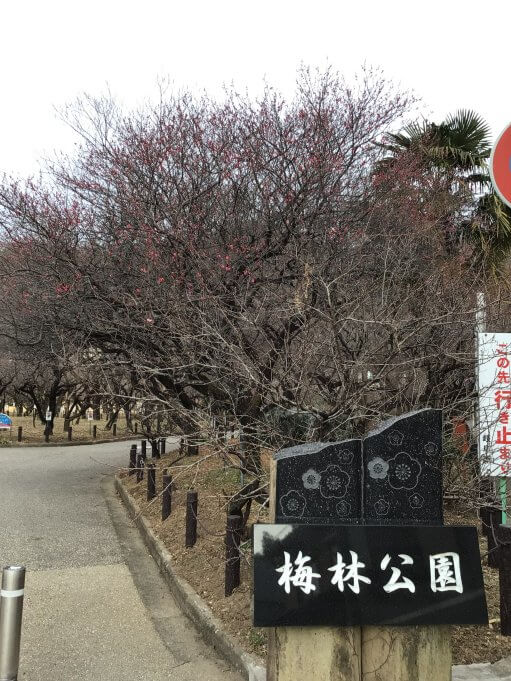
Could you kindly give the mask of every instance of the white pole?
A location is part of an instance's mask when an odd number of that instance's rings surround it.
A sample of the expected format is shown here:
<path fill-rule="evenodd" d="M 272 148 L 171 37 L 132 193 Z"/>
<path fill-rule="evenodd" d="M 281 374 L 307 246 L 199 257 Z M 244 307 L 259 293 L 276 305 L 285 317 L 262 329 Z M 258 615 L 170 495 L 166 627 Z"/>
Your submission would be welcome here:
<path fill-rule="evenodd" d="M 479 376 L 480 372 L 479 355 L 479 334 L 485 332 L 486 328 L 486 320 L 485 297 L 484 292 L 477 292 L 476 295 L 475 332 L 475 338 L 476 370 L 475 374 L 476 378 L 476 402 L 474 412 L 474 429 L 477 435 L 477 449 L 478 461 L 481 461 L 482 453 L 480 450 L 479 417 L 479 393 L 480 385 Z"/>

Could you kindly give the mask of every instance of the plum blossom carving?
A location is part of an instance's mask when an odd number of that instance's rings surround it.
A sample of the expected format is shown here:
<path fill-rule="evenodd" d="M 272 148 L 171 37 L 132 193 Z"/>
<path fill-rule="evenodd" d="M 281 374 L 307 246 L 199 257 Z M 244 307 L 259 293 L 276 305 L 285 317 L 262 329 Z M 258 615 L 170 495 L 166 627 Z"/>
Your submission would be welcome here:
<path fill-rule="evenodd" d="M 377 515 L 382 516 L 387 514 L 389 510 L 390 506 L 389 502 L 382 498 L 379 498 L 374 505 L 374 508 Z"/>
<path fill-rule="evenodd" d="M 406 452 L 400 452 L 388 460 L 389 466 L 389 483 L 393 489 L 413 489 L 417 486 L 418 480 L 422 470 L 421 464 Z"/>
<path fill-rule="evenodd" d="M 426 455 L 431 456 L 433 456 L 437 451 L 437 446 L 432 442 L 428 442 L 424 447 L 424 451 Z"/>
<path fill-rule="evenodd" d="M 404 437 L 404 436 L 401 432 L 396 430 L 392 430 L 392 431 L 388 433 L 387 437 L 388 441 L 391 445 L 393 445 L 397 446 L 402 444 Z"/>
<path fill-rule="evenodd" d="M 337 503 L 336 508 L 336 509 L 338 516 L 348 516 L 350 513 L 351 509 L 351 505 L 347 502 L 344 500 L 342 500 Z"/>
<path fill-rule="evenodd" d="M 348 465 L 352 463 L 353 459 L 353 452 L 349 450 L 342 450 L 342 451 L 338 453 L 337 457 L 340 464 L 343 465 Z"/>
<path fill-rule="evenodd" d="M 330 465 L 323 471 L 321 471 L 321 475 L 320 492 L 323 497 L 328 498 L 341 498 L 345 496 L 350 479 L 350 476 L 346 473 L 337 465 Z"/>
<path fill-rule="evenodd" d="M 321 478 L 321 474 L 314 470 L 315 469 L 309 468 L 302 476 L 303 484 L 305 489 L 319 489 Z"/>
<path fill-rule="evenodd" d="M 295 490 L 291 490 L 281 497 L 280 502 L 281 509 L 284 516 L 295 517 L 300 517 L 304 514 L 306 506 L 306 499 L 301 493 Z"/>
<path fill-rule="evenodd" d="M 409 498 L 409 502 L 411 507 L 415 509 L 420 508 L 422 507 L 424 503 L 424 499 L 420 494 L 416 493 L 413 493 Z"/>
<path fill-rule="evenodd" d="M 369 476 L 374 479 L 384 479 L 387 475 L 389 468 L 389 464 L 380 457 L 375 457 L 368 462 L 367 467 L 369 472 Z"/>

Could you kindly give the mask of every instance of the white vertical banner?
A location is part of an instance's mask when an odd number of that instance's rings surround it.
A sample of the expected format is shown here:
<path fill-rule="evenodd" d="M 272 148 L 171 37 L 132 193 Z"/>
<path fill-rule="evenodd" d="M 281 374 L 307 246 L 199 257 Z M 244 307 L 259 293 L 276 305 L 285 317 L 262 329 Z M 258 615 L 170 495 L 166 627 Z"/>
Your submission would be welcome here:
<path fill-rule="evenodd" d="M 481 472 L 482 476 L 507 477 L 511 476 L 511 333 L 478 333 L 478 375 L 479 397 L 478 403 L 479 429 L 479 448 Z"/>

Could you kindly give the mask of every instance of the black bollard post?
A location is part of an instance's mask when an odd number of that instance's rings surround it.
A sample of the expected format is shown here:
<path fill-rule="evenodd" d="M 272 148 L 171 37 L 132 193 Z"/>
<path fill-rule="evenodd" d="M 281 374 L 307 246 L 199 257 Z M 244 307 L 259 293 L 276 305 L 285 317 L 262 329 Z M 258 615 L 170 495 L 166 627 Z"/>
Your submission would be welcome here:
<path fill-rule="evenodd" d="M 188 440 L 187 449 L 187 455 L 189 456 L 193 456 L 198 455 L 199 451 L 199 449 L 198 444 L 192 443 Z"/>
<path fill-rule="evenodd" d="M 500 525 L 497 532 L 497 540 L 499 544 L 499 575 L 500 597 L 500 631 L 502 636 L 511 636 L 511 526 L 507 525 Z"/>
<path fill-rule="evenodd" d="M 133 444 L 130 448 L 129 463 L 129 475 L 133 475 L 135 472 L 136 467 L 137 463 L 137 446 Z"/>
<path fill-rule="evenodd" d="M 134 429 L 134 434 L 137 434 L 138 432 L 138 422 L 135 422 Z"/>
<path fill-rule="evenodd" d="M 97 437 L 97 425 L 93 425 L 93 429 L 92 435 L 93 433 L 93 439 L 96 439 Z"/>
<path fill-rule="evenodd" d="M 489 524 L 487 537 L 488 547 L 488 553 L 487 562 L 489 567 L 495 568 L 499 568 L 499 549 L 497 539 L 497 533 L 501 522 L 502 512 L 499 508 L 492 507 L 489 511 Z"/>
<path fill-rule="evenodd" d="M 20 442 L 22 441 L 22 426 L 19 426 L 18 429 L 17 441 Z"/>
<path fill-rule="evenodd" d="M 159 440 L 152 439 L 151 441 L 150 439 L 151 453 L 151 458 L 155 458 L 156 459 L 160 458 L 159 453 Z"/>
<path fill-rule="evenodd" d="M 144 459 L 144 461 L 147 457 L 146 451 L 147 447 L 147 441 L 145 440 L 141 440 L 141 453 Z"/>
<path fill-rule="evenodd" d="M 116 436 L 117 432 L 117 425 L 118 424 L 114 423 L 112 429 L 112 433 L 114 437 Z"/>
<path fill-rule="evenodd" d="M 493 507 L 488 505 L 482 505 L 479 510 L 479 516 L 481 523 L 481 531 L 484 536 L 488 537 L 490 526 L 490 512 Z"/>
<path fill-rule="evenodd" d="M 136 479 L 137 483 L 143 480 L 144 476 L 144 468 L 145 462 L 144 458 L 142 454 L 137 455 L 137 466 Z"/>
<path fill-rule="evenodd" d="M 163 481 L 162 504 L 162 521 L 166 520 L 170 516 L 172 507 L 172 476 L 167 468 L 163 473 Z"/>
<path fill-rule="evenodd" d="M 71 441 L 72 439 L 72 430 L 73 430 L 72 426 L 69 426 L 68 429 L 67 433 L 67 437 L 68 441 Z"/>
<path fill-rule="evenodd" d="M 161 438 L 160 441 L 160 454 L 161 456 L 165 456 L 166 450 L 166 438 Z"/>
<path fill-rule="evenodd" d="M 195 545 L 197 537 L 197 521 L 198 499 L 198 492 L 191 490 L 187 492 L 186 507 L 185 545 L 188 549 Z"/>
<path fill-rule="evenodd" d="M 147 469 L 147 501 L 151 501 L 156 495 L 156 470 L 154 464 L 148 463 L 146 467 Z"/>
<path fill-rule="evenodd" d="M 234 589 L 240 585 L 240 551 L 241 535 L 242 519 L 241 515 L 228 515 L 227 519 L 225 543 L 226 544 L 225 575 L 225 597 L 229 596 L 233 593 Z"/>

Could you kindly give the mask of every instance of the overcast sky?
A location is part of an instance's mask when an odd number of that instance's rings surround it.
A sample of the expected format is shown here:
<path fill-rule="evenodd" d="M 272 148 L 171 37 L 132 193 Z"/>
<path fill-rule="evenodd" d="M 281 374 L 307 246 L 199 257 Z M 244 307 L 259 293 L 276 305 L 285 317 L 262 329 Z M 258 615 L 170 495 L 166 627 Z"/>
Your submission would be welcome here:
<path fill-rule="evenodd" d="M 233 82 L 257 94 L 264 78 L 287 93 L 291 93 L 300 62 L 317 67 L 329 63 L 349 76 L 364 62 L 383 68 L 387 77 L 413 90 L 423 99 L 423 112 L 436 120 L 459 108 L 473 108 L 487 119 L 495 135 L 511 120 L 511 97 L 509 92 L 511 53 L 511 1 L 503 0 L 329 0 L 153 0 L 4 0 L 1 5 L 2 34 L 0 42 L 2 97 L 0 112 L 0 171 L 24 175 L 37 172 L 39 159 L 54 149 L 72 149 L 73 137 L 53 111 L 84 92 L 101 96 L 108 89 L 129 107 L 155 95 L 158 78 L 167 77 L 176 85 L 218 92 L 223 82 Z"/>

